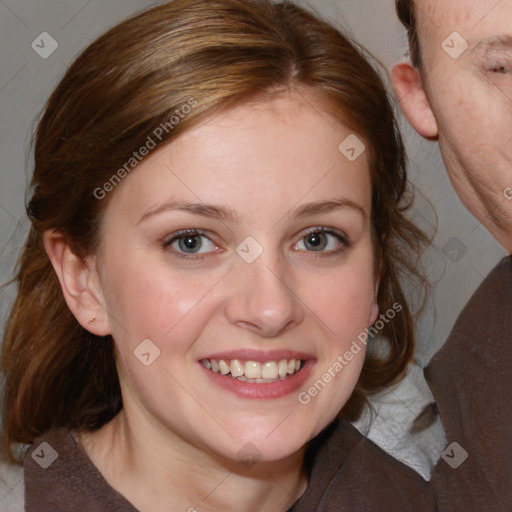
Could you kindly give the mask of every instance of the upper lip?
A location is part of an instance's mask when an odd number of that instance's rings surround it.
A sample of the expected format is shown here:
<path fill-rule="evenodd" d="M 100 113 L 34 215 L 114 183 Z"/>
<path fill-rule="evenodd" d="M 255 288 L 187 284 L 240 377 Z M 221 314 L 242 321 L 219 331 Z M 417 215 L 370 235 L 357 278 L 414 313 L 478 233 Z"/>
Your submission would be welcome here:
<path fill-rule="evenodd" d="M 237 350 L 226 351 L 208 355 L 199 359 L 201 360 L 206 359 L 213 360 L 239 360 L 260 362 L 275 361 L 279 361 L 285 359 L 295 359 L 308 360 L 315 359 L 308 353 L 291 350 L 267 350 L 245 349 L 239 349 Z"/>

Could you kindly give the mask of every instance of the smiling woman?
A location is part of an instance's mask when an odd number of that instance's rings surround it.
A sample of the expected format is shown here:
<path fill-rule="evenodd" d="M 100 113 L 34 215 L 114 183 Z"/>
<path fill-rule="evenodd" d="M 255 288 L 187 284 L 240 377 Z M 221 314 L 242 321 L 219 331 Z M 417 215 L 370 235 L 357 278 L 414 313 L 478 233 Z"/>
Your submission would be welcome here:
<path fill-rule="evenodd" d="M 19 293 L 8 321 L 3 347 L 5 448 L 10 453 L 14 443 L 34 444 L 25 459 L 26 510 L 167 510 L 170 501 L 174 510 L 307 510 L 311 499 L 303 495 L 310 479 L 311 455 L 328 426 L 337 424 L 337 417 L 356 419 L 368 395 L 400 379 L 413 354 L 414 326 L 399 280 L 406 275 L 422 278 L 413 265 L 426 239 L 406 217 L 407 197 L 403 147 L 384 85 L 361 49 L 332 27 L 292 3 L 249 0 L 176 0 L 137 15 L 105 33 L 76 59 L 49 100 L 37 132 L 32 196 L 27 209 L 32 225 L 18 272 Z M 155 145 L 107 191 L 102 188 L 150 139 Z M 381 311 L 378 329 L 389 345 L 385 357 L 374 352 L 368 333 Z M 161 129 L 186 98 L 194 98 L 194 107 L 168 130 Z M 298 397 L 328 374 L 334 380 L 305 405 Z M 344 354 L 351 354 L 340 371 L 328 372 Z M 394 313 L 389 322 L 381 319 L 388 310 Z"/>

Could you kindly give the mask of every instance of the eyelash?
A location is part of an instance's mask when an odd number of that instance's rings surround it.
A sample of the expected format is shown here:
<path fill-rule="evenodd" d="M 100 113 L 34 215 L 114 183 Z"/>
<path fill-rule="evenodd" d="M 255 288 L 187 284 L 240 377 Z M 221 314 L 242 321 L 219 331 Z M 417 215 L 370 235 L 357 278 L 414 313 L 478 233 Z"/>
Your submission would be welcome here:
<path fill-rule="evenodd" d="M 318 251 L 315 255 L 315 251 L 306 251 L 312 253 L 311 256 L 316 257 L 324 257 L 341 253 L 350 247 L 351 243 L 346 234 L 341 231 L 335 229 L 322 226 L 317 226 L 310 228 L 306 229 L 301 235 L 300 240 L 302 240 L 309 235 L 315 233 L 321 233 L 335 237 L 341 244 L 341 246 L 339 249 L 328 251 Z"/>
<path fill-rule="evenodd" d="M 188 229 L 186 230 L 182 230 L 178 232 L 173 234 L 170 239 L 166 239 L 162 241 L 161 245 L 164 250 L 168 250 L 175 242 L 182 238 L 189 236 L 203 236 L 209 240 L 215 245 L 218 245 L 211 240 L 206 232 L 200 230 L 194 229 Z M 174 250 L 172 250 L 173 255 L 188 260 L 196 260 L 204 258 L 203 253 L 197 254 L 199 255 L 190 254 Z"/>
<path fill-rule="evenodd" d="M 309 235 L 315 233 L 321 233 L 333 236 L 341 243 L 341 247 L 339 249 L 328 251 L 319 251 L 316 255 L 314 251 L 307 251 L 305 252 L 314 253 L 309 256 L 316 257 L 325 257 L 339 254 L 349 248 L 352 244 L 346 234 L 335 229 L 322 226 L 318 226 L 306 229 L 298 241 L 300 241 Z M 203 236 L 215 245 L 217 246 L 213 240 L 211 240 L 206 232 L 196 229 L 188 229 L 186 230 L 182 230 L 171 235 L 171 238 L 167 238 L 161 241 L 161 245 L 164 250 L 168 250 L 175 242 L 182 238 L 189 236 Z M 204 258 L 203 253 L 193 254 L 172 250 L 173 255 L 188 260 L 198 260 Z"/>
<path fill-rule="evenodd" d="M 506 75 L 511 73 L 512 62 L 512 58 L 510 56 L 504 57 L 502 56 L 498 57 L 494 57 L 490 55 L 485 57 L 482 63 L 484 69 L 489 73 L 502 75 Z"/>
<path fill-rule="evenodd" d="M 498 74 L 509 74 L 510 72 L 510 70 L 507 66 L 499 64 L 497 65 L 491 66 L 489 70 L 490 72 Z"/>

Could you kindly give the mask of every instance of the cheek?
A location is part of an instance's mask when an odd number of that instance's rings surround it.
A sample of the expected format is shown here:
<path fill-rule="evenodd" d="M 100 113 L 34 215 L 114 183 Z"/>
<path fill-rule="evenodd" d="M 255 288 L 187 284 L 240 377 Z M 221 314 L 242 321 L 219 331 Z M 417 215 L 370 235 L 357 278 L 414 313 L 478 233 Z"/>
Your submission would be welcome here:
<path fill-rule="evenodd" d="M 315 292 L 311 294 L 311 286 L 307 294 L 307 287 L 303 286 L 301 296 L 311 296 L 310 302 L 305 301 L 311 308 L 326 328 L 331 344 L 341 347 L 365 330 L 371 323 L 370 319 L 374 310 L 375 296 L 375 284 L 372 265 L 367 265 L 336 272 L 315 281 Z"/>
<path fill-rule="evenodd" d="M 144 339 L 148 338 L 160 343 L 174 332 L 181 323 L 198 305 L 212 287 L 215 280 L 213 275 L 208 276 L 171 272 L 167 264 L 157 261 L 148 261 L 147 257 L 143 259 L 125 257 L 126 265 L 105 265 L 107 275 L 105 299 L 110 317 L 113 337 L 121 348 L 127 344 L 131 348 Z M 200 329 L 199 322 L 196 328 Z"/>
<path fill-rule="evenodd" d="M 449 105 L 446 98 L 440 108 L 439 119 L 440 136 L 439 140 L 441 152 L 449 174 L 457 192 L 460 193 L 467 188 L 467 180 L 474 184 L 479 182 L 482 176 L 481 169 L 486 167 L 488 175 L 492 173 L 494 168 L 500 164 L 500 153 L 496 148 L 502 148 L 505 137 L 509 138 L 509 131 L 503 128 L 509 121 L 510 116 L 508 111 L 506 123 L 504 119 L 504 107 L 500 101 L 492 101 L 488 94 L 477 95 L 478 90 L 461 94 L 467 96 L 463 99 Z M 467 191 L 472 194 L 471 190 Z"/>
<path fill-rule="evenodd" d="M 429 99 L 440 128 L 440 135 L 445 138 L 451 147 L 452 151 L 474 151 L 476 147 L 490 146 L 492 151 L 496 136 L 503 138 L 503 124 L 498 120 L 506 118 L 509 124 L 511 107 L 503 92 L 491 80 L 476 74 L 476 71 L 471 73 L 464 70 L 454 73 L 446 71 L 446 75 L 438 73 L 428 81 Z"/>

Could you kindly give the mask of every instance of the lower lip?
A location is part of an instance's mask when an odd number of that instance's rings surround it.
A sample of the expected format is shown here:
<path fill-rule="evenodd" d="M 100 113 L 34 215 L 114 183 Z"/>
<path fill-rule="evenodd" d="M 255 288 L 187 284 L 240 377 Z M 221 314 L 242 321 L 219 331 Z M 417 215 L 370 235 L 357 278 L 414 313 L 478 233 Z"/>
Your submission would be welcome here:
<path fill-rule="evenodd" d="M 284 397 L 297 391 L 303 385 L 315 363 L 314 360 L 307 360 L 302 368 L 299 372 L 288 378 L 271 383 L 256 383 L 244 382 L 230 376 L 224 376 L 206 368 L 199 362 L 202 369 L 214 384 L 242 398 L 255 399 L 276 399 Z"/>

